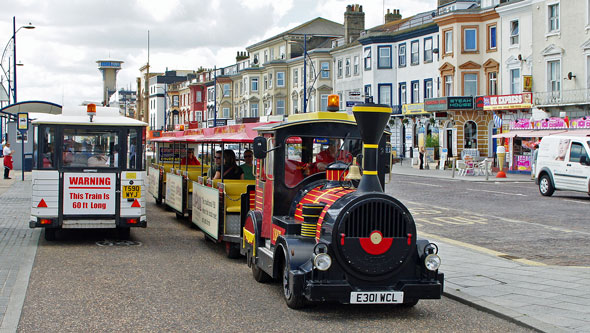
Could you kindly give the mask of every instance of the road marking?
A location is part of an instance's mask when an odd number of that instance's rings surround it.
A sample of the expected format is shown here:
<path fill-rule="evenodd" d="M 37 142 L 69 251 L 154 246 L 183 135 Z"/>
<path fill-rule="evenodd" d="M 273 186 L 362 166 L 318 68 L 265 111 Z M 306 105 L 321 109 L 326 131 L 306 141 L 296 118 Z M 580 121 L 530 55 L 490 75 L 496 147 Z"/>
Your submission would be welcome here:
<path fill-rule="evenodd" d="M 406 183 L 414 185 L 420 185 L 434 187 L 442 187 L 444 186 L 440 185 L 426 183 L 412 182 L 403 181 L 398 183 Z"/>
<path fill-rule="evenodd" d="M 476 216 L 483 218 L 490 219 L 496 219 L 501 221 L 506 222 L 517 224 L 521 224 L 534 226 L 549 230 L 562 232 L 565 233 L 575 233 L 590 236 L 590 232 L 587 232 L 579 230 L 575 230 L 567 229 L 559 227 L 544 225 L 539 223 L 513 219 L 496 216 L 488 214 L 481 214 L 473 212 L 463 211 L 461 212 L 465 215 Z M 426 206 L 431 208 L 429 209 L 434 209 L 445 210 L 450 212 L 451 209 L 444 207 L 440 207 L 433 205 Z M 411 201 L 406 201 L 407 204 L 418 206 L 425 206 L 425 204 Z M 425 222 L 424 219 L 420 221 Z M 431 222 L 430 222 L 432 224 L 436 224 Z M 459 211 L 454 209 L 452 210 Z"/>
<path fill-rule="evenodd" d="M 499 257 L 505 259 L 510 256 L 504 253 L 479 246 L 455 240 L 431 234 L 423 232 L 420 232 L 420 235 L 429 238 L 435 239 L 449 244 L 466 248 L 486 254 L 493 256 Z M 531 266 L 548 266 L 546 264 L 526 259 L 520 258 L 518 259 L 507 259 L 509 260 Z"/>
<path fill-rule="evenodd" d="M 588 204 L 586 205 L 590 204 L 590 202 L 586 201 L 575 200 L 569 199 L 564 199 L 564 201 L 575 202 L 575 203 Z"/>
<path fill-rule="evenodd" d="M 518 193 L 514 193 L 495 191 L 488 190 L 472 189 L 467 189 L 465 190 L 472 191 L 478 191 L 490 193 L 505 195 L 522 196 L 526 196 L 528 195 Z"/>

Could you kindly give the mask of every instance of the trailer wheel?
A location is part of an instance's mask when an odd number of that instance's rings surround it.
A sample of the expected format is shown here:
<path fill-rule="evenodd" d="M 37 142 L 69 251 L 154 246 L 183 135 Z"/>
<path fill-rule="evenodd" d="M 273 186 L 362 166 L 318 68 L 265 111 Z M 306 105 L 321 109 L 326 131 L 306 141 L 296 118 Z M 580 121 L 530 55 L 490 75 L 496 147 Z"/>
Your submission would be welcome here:
<path fill-rule="evenodd" d="M 252 263 L 251 266 L 253 276 L 254 280 L 260 283 L 265 283 L 271 280 L 271 276 L 269 275 L 264 271 L 255 264 L 257 263 Z"/>
<path fill-rule="evenodd" d="M 46 241 L 54 241 L 56 238 L 56 229 L 54 228 L 45 228 L 45 232 L 44 237 Z"/>
<path fill-rule="evenodd" d="M 117 231 L 118 237 L 119 239 L 126 240 L 130 238 L 130 228 L 128 227 L 117 227 Z"/>
<path fill-rule="evenodd" d="M 225 248 L 226 256 L 231 259 L 236 259 L 240 257 L 240 250 L 237 243 L 227 242 L 225 242 Z"/>
<path fill-rule="evenodd" d="M 292 309 L 299 309 L 303 308 L 305 304 L 305 300 L 303 295 L 297 294 L 293 292 L 289 285 L 289 267 L 288 258 L 283 262 L 282 273 L 282 277 L 283 293 L 287 306 Z"/>

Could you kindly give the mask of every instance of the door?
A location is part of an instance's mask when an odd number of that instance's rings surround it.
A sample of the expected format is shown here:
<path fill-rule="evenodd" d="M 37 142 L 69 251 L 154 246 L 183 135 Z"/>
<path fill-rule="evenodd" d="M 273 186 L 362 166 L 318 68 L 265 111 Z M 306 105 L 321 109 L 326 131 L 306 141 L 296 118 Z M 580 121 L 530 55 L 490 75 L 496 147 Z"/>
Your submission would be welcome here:
<path fill-rule="evenodd" d="M 569 159 L 566 164 L 567 186 L 569 189 L 577 191 L 588 192 L 588 183 L 590 171 L 590 166 L 584 165 L 580 163 L 583 155 L 588 161 L 588 153 L 582 143 L 578 142 L 572 142 L 570 149 Z"/>

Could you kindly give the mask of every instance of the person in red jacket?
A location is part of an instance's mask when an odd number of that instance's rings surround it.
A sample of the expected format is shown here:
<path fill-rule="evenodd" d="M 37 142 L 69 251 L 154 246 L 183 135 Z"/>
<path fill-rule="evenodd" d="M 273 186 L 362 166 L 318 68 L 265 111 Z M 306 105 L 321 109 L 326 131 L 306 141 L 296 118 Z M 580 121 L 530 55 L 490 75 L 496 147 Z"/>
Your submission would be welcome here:
<path fill-rule="evenodd" d="M 12 179 L 9 177 L 9 173 L 13 168 L 13 163 L 12 156 L 13 152 L 10 147 L 10 143 L 6 142 L 3 148 L 3 152 L 4 158 L 3 162 L 4 166 L 4 179 Z"/>
<path fill-rule="evenodd" d="M 195 156 L 193 151 L 191 150 L 188 151 L 188 156 L 184 158 L 182 158 L 181 163 L 181 165 L 187 165 L 185 164 L 192 165 L 200 165 L 200 163 L 196 157 Z M 188 164 L 187 162 L 188 160 Z"/>

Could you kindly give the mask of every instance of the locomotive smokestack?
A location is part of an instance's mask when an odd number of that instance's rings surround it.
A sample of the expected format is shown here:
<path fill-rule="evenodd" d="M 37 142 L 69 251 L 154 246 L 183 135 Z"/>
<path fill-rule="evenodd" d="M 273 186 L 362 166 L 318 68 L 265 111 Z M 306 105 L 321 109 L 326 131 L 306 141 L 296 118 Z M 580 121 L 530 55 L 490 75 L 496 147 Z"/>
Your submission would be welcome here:
<path fill-rule="evenodd" d="M 387 123 L 390 117 L 392 111 L 389 106 L 380 104 L 361 104 L 355 105 L 352 110 L 358 126 L 363 143 L 363 174 L 357 191 L 366 192 L 383 192 L 378 176 L 377 165 L 378 167 L 378 146 Z"/>

